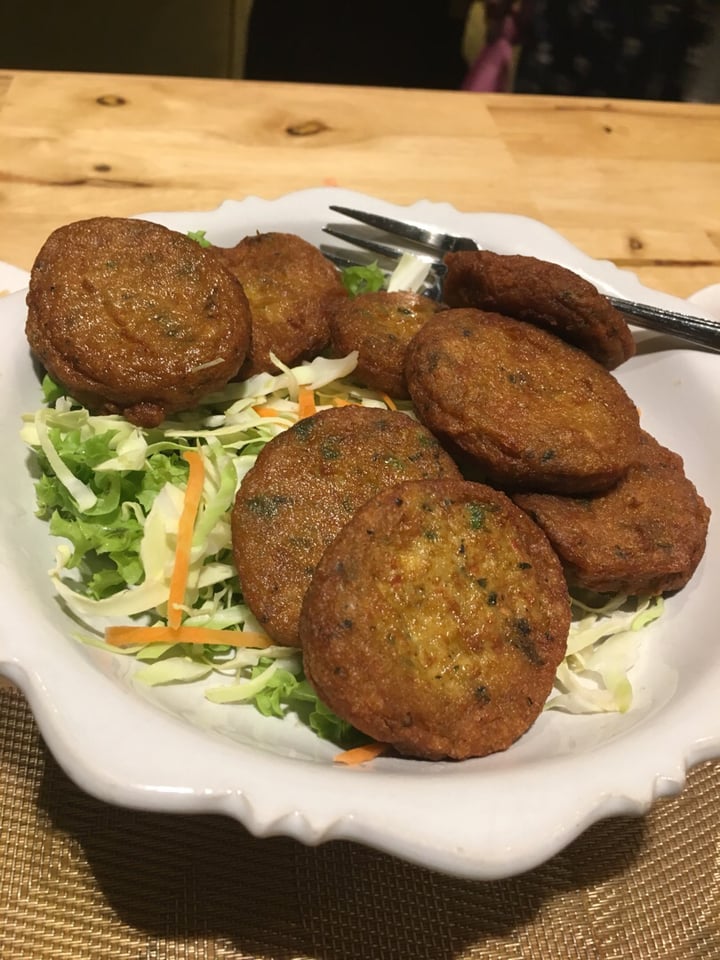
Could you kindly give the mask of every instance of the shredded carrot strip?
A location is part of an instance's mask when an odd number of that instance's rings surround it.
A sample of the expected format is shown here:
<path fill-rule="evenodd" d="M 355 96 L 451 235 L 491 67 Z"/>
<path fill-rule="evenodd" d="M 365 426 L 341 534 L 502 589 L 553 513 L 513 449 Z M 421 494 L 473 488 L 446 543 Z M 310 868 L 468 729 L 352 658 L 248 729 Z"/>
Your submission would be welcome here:
<path fill-rule="evenodd" d="M 298 395 L 298 417 L 301 419 L 313 415 L 317 412 L 315 403 L 314 392 L 306 386 L 301 386 Z"/>
<path fill-rule="evenodd" d="M 109 626 L 105 631 L 105 639 L 108 644 L 119 647 L 140 644 L 163 643 L 183 643 L 224 645 L 238 647 L 262 648 L 271 646 L 272 642 L 265 634 L 249 631 L 226 631 L 196 626 L 181 626 L 174 628 L 167 626 L 129 626 Z"/>
<path fill-rule="evenodd" d="M 187 582 L 194 525 L 201 499 L 204 480 L 204 467 L 202 457 L 196 450 L 188 450 L 183 453 L 183 458 L 189 463 L 189 471 L 183 508 L 179 520 L 173 573 L 171 577 L 168 601 L 168 627 L 175 630 L 180 626 L 182 614 L 180 608 L 184 598 Z"/>
<path fill-rule="evenodd" d="M 390 410 L 397 410 L 397 407 L 393 400 L 386 394 L 381 394 L 381 398 L 386 405 Z"/>
<path fill-rule="evenodd" d="M 387 750 L 388 744 L 373 742 L 368 744 L 364 745 L 344 751 L 334 756 L 333 761 L 351 766 L 370 761 L 374 759 Z"/>
<path fill-rule="evenodd" d="M 351 401 L 345 399 L 340 397 L 335 397 L 332 401 L 333 405 L 337 407 L 343 407 L 349 405 L 351 405 Z"/>
<path fill-rule="evenodd" d="M 275 409 L 271 407 L 265 406 L 254 406 L 253 409 L 255 413 L 262 417 L 275 417 L 279 416 L 279 412 Z"/>

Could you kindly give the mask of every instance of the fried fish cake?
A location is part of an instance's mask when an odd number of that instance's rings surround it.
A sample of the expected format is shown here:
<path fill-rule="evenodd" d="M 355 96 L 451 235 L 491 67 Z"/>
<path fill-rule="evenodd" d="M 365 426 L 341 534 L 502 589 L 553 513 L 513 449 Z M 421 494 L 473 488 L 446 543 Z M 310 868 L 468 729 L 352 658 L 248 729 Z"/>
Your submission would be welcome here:
<path fill-rule="evenodd" d="M 578 498 L 528 493 L 516 495 L 514 499 L 543 529 L 560 558 L 570 584 L 603 593 L 655 594 L 682 589 L 691 578 L 704 553 L 711 511 L 686 475 L 682 458 L 657 442 L 651 435 L 643 432 L 635 462 L 616 486 L 607 492 L 592 497 Z"/>
<path fill-rule="evenodd" d="M 249 306 L 239 282 L 217 262 L 217 258 L 184 235 L 147 221 L 106 216 L 71 223 L 54 231 L 41 248 L 32 268 L 27 299 L 28 310 L 26 333 L 31 348 L 50 374 L 78 400 L 95 412 L 121 414 L 138 426 L 157 426 L 167 414 L 194 407 L 203 396 L 218 389 L 237 374 L 248 348 L 250 333 Z"/>
<path fill-rule="evenodd" d="M 407 399 L 408 393 L 404 373 L 404 364 L 406 348 L 412 337 L 428 319 L 442 308 L 438 303 L 422 295 L 406 291 L 385 292 L 380 291 L 359 295 L 344 302 L 330 320 L 331 343 L 337 356 L 345 356 L 354 350 L 358 350 L 358 363 L 353 375 L 360 383 L 397 398 Z"/>
<path fill-rule="evenodd" d="M 606 489 L 619 480 L 633 461 L 640 434 L 638 412 L 618 380 L 589 356 L 542 329 L 496 314 L 470 309 L 454 309 L 432 317 L 413 338 L 406 353 L 406 379 L 418 417 L 437 437 L 470 455 L 484 481 L 506 489 L 577 493 Z"/>
<path fill-rule="evenodd" d="M 409 481 L 381 492 L 360 509 L 325 550 L 302 604 L 300 627 L 305 673 L 322 700 L 340 716 L 371 737 L 394 746 L 400 753 L 429 759 L 477 757 L 506 749 L 533 725 L 552 687 L 557 667 L 565 653 L 570 622 L 570 601 L 560 564 L 543 533 L 502 493 L 470 481 Z"/>
<path fill-rule="evenodd" d="M 408 478 L 459 477 L 458 468 L 424 427 L 403 413 L 351 406 L 322 411 L 301 421 L 271 440 L 263 449 L 239 488 L 232 516 L 233 552 L 246 603 L 271 637 L 279 643 L 298 646 L 298 621 L 303 596 L 322 552 L 359 506 L 381 489 Z"/>
<path fill-rule="evenodd" d="M 462 251 L 445 255 L 447 272 L 443 287 L 443 297 L 450 307 L 473 307 L 502 314 L 546 329 L 586 352 L 607 369 L 613 369 L 635 354 L 635 342 L 624 316 L 590 283 L 570 270 L 559 265 L 528 256 L 498 254 L 487 251 Z"/>
<path fill-rule="evenodd" d="M 316 356 L 329 342 L 329 319 L 336 307 L 348 297 L 339 272 L 315 246 L 293 233 L 265 232 L 246 237 L 232 248 L 214 247 L 215 252 L 240 282 L 249 300 L 252 318 L 252 342 L 249 354 L 240 374 L 243 379 L 263 371 L 272 371 L 276 369 L 270 356 L 271 352 L 287 365 Z"/>

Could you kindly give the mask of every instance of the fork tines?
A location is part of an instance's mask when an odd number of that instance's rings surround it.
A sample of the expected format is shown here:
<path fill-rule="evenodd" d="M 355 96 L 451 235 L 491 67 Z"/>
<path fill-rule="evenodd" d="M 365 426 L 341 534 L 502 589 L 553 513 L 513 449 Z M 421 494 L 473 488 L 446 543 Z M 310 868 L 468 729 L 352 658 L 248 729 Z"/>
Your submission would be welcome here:
<path fill-rule="evenodd" d="M 443 261 L 425 251 L 409 247 L 401 247 L 383 243 L 365 236 L 360 236 L 345 230 L 340 230 L 330 224 L 323 228 L 324 232 L 333 237 L 389 260 L 398 260 L 404 253 L 410 253 L 429 263 L 436 270 L 444 268 Z"/>

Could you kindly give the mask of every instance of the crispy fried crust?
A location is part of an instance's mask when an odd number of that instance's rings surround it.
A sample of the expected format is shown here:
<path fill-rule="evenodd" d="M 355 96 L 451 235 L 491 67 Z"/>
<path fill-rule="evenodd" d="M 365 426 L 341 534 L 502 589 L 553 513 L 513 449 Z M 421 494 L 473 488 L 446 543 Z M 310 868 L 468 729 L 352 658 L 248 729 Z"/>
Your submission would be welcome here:
<path fill-rule="evenodd" d="M 605 493 L 583 499 L 539 494 L 516 495 L 515 502 L 531 516 L 545 532 L 562 561 L 570 584 L 599 592 L 626 593 L 630 595 L 656 594 L 681 589 L 689 581 L 704 553 L 710 511 L 691 481 L 686 477 L 682 458 L 658 443 L 652 436 L 643 432 L 636 461 L 616 487 Z"/>
<path fill-rule="evenodd" d="M 552 687 L 556 669 L 565 652 L 570 620 L 569 597 L 560 564 L 541 531 L 503 494 L 483 485 L 462 481 L 414 481 L 381 492 L 358 511 L 324 553 L 304 599 L 300 626 L 305 672 L 323 701 L 336 713 L 373 738 L 393 745 L 400 753 L 430 759 L 475 757 L 506 749 L 529 728 L 539 714 Z"/>
<path fill-rule="evenodd" d="M 342 304 L 330 321 L 331 341 L 335 355 L 344 356 L 355 350 L 359 351 L 358 362 L 353 375 L 360 383 L 397 398 L 407 398 L 408 394 L 404 373 L 405 351 L 412 337 L 428 319 L 442 308 L 428 297 L 405 291 L 360 294 Z"/>
<path fill-rule="evenodd" d="M 323 411 L 298 423 L 266 444 L 239 488 L 232 518 L 234 556 L 246 602 L 271 637 L 280 643 L 298 646 L 298 622 L 302 599 L 322 552 L 360 505 L 377 492 L 404 479 L 460 476 L 455 464 L 424 427 L 404 414 L 372 408 L 345 407 Z"/>
<path fill-rule="evenodd" d="M 241 379 L 263 371 L 274 371 L 276 367 L 270 357 L 271 352 L 288 365 L 314 356 L 327 345 L 329 338 L 329 317 L 348 296 L 337 270 L 316 247 L 297 235 L 278 232 L 266 232 L 248 236 L 231 248 L 214 247 L 215 252 L 241 283 L 250 303 L 252 318 L 252 344 L 247 360 L 240 373 Z"/>
<path fill-rule="evenodd" d="M 541 329 L 499 315 L 471 309 L 448 310 L 430 319 L 410 342 L 406 357 L 406 379 L 418 416 L 436 436 L 472 456 L 486 482 L 506 489 L 574 493 L 607 489 L 624 474 L 634 457 L 640 433 L 637 409 L 616 379 L 586 354 Z"/>
<path fill-rule="evenodd" d="M 486 251 L 462 251 L 445 255 L 447 272 L 442 295 L 450 307 L 473 307 L 502 314 L 543 328 L 585 351 L 607 369 L 613 369 L 635 354 L 635 342 L 625 319 L 591 283 L 564 267 L 529 256 L 502 255 Z"/>
<path fill-rule="evenodd" d="M 157 224 L 135 219 L 100 217 L 68 224 L 51 233 L 37 256 L 30 277 L 26 334 L 31 347 L 51 375 L 78 400 L 97 412 L 120 413 L 132 422 L 144 426 L 158 425 L 169 412 L 192 408 L 205 395 L 221 387 L 237 373 L 249 345 L 250 327 L 248 304 L 240 285 L 213 255 L 185 236 Z"/>

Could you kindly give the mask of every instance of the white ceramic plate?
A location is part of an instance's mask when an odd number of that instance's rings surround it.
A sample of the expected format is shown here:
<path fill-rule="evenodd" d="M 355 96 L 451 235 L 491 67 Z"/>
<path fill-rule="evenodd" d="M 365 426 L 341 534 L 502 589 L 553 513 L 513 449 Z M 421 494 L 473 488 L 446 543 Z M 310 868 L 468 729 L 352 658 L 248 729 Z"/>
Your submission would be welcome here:
<path fill-rule="evenodd" d="M 188 686 L 141 693 L 132 684 L 125 659 L 83 647 L 71 639 L 73 625 L 55 599 L 46 573 L 55 553 L 45 524 L 35 518 L 30 459 L 18 435 L 20 413 L 38 406 L 39 389 L 24 337 L 24 293 L 0 299 L 4 347 L 0 361 L 4 475 L 0 512 L 0 597 L 4 611 L 0 631 L 0 669 L 25 691 L 48 746 L 71 777 L 87 791 L 110 802 L 156 811 L 222 813 L 235 817 L 257 836 L 285 834 L 312 845 L 337 837 L 356 840 L 425 866 L 460 876 L 489 879 L 512 875 L 543 862 L 600 817 L 644 812 L 655 798 L 681 789 L 688 766 L 720 755 L 720 653 L 715 602 L 720 572 L 718 523 L 712 520 L 706 556 L 689 586 L 667 602 L 665 616 L 645 632 L 642 658 L 633 671 L 637 701 L 627 715 L 576 717 L 553 713 L 542 715 L 530 732 L 504 754 L 460 763 L 430 763 L 382 757 L 369 765 L 350 769 L 332 764 L 333 749 L 293 722 L 263 718 L 251 707 L 211 705 Z M 682 310 L 688 304 L 642 287 L 633 275 L 587 257 L 538 221 L 498 214 L 462 214 L 447 205 L 421 202 L 405 209 L 335 188 L 300 192 L 272 202 L 251 198 L 209 212 L 146 214 L 150 218 L 182 231 L 204 229 L 211 241 L 226 245 L 255 230 L 284 229 L 320 243 L 331 202 L 432 223 L 473 236 L 492 250 L 533 254 L 564 264 L 594 281 L 602 290 Z M 687 472 L 719 517 L 720 501 L 717 466 L 720 461 L 720 357 L 678 346 L 644 333 L 639 355 L 619 369 L 618 376 L 641 408 L 643 427 L 685 458 Z"/>
<path fill-rule="evenodd" d="M 716 283 L 698 290 L 688 298 L 689 302 L 695 307 L 699 307 L 707 314 L 720 321 L 720 283 Z"/>
<path fill-rule="evenodd" d="M 5 295 L 26 288 L 29 280 L 29 273 L 24 270 L 6 262 L 0 261 L 0 295 Z"/>

